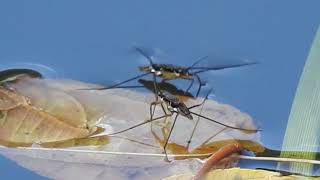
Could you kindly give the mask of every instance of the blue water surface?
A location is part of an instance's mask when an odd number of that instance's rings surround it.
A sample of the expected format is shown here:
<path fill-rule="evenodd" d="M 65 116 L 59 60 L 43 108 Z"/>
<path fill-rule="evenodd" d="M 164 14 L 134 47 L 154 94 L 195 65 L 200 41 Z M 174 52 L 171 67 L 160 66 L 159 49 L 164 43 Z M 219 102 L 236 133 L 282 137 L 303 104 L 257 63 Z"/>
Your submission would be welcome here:
<path fill-rule="evenodd" d="M 0 5 L 0 60 L 1 64 L 21 62 L 29 62 L 46 65 L 56 70 L 61 77 L 102 84 L 112 81 L 118 81 L 138 74 L 136 67 L 141 60 L 131 52 L 130 47 L 137 44 L 158 49 L 174 64 L 190 65 L 198 58 L 205 55 L 215 53 L 236 57 L 243 57 L 259 61 L 259 65 L 216 73 L 207 73 L 203 75 L 206 79 L 215 88 L 215 98 L 219 101 L 230 104 L 250 114 L 258 123 L 263 130 L 261 140 L 267 147 L 277 149 L 281 147 L 287 121 L 295 91 L 301 72 L 314 36 L 320 22 L 320 0 L 297 1 L 287 0 L 247 0 L 237 1 L 233 0 L 176 1 L 164 0 L 160 1 L 140 0 L 135 1 L 113 0 L 106 1 L 98 0 L 94 1 L 74 0 L 65 1 L 39 0 L 1 0 Z M 0 157 L 1 179 L 42 179 L 34 174 L 17 166 L 8 160 Z"/>

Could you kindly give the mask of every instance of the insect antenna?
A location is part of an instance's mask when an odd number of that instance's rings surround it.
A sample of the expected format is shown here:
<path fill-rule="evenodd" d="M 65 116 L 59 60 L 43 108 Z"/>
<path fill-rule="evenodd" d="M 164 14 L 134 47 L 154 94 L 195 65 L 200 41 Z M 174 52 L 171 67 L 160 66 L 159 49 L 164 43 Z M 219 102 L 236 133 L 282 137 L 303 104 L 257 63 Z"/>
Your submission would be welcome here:
<path fill-rule="evenodd" d="M 154 64 L 152 59 L 144 50 L 140 48 L 135 46 L 134 49 L 147 59 L 149 61 L 150 65 L 153 65 Z"/>
<path fill-rule="evenodd" d="M 103 90 L 112 89 L 116 88 L 121 85 L 129 82 L 143 77 L 152 73 L 154 72 L 149 72 L 139 75 L 136 76 L 121 82 L 113 85 L 111 86 L 99 88 L 89 88 L 77 89 L 80 90 Z M 138 47 L 134 47 L 134 49 L 146 58 L 149 62 L 152 67 L 153 65 L 153 61 L 151 57 L 146 54 L 148 53 L 145 53 L 142 49 Z M 155 76 L 154 74 L 154 78 L 155 80 Z"/>
<path fill-rule="evenodd" d="M 153 69 L 154 65 L 152 58 L 144 51 L 144 50 L 140 48 L 135 46 L 134 49 L 147 59 L 152 67 Z M 156 97 L 156 101 L 158 100 L 158 96 L 157 94 L 158 92 L 156 82 L 157 84 L 156 76 L 153 72 L 154 89 L 155 97 Z"/>

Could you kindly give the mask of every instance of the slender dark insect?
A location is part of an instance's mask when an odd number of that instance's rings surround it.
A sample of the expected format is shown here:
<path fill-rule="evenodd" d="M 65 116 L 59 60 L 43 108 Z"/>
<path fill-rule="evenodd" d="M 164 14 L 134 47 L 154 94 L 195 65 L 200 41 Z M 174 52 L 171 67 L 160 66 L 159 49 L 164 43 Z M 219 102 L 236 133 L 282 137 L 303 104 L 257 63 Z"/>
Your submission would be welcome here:
<path fill-rule="evenodd" d="M 195 115 L 199 117 L 215 123 L 224 126 L 228 128 L 244 131 L 256 132 L 261 130 L 255 129 L 247 129 L 236 127 L 231 126 L 217 121 L 213 119 L 209 118 L 197 113 L 190 111 L 194 108 L 203 105 L 208 98 L 210 91 L 204 99 L 202 103 L 188 107 L 181 101 L 175 96 L 165 91 L 159 90 L 157 86 L 157 82 L 155 76 L 154 77 L 154 85 L 156 92 L 156 101 L 152 102 L 150 105 L 150 119 L 144 122 L 135 125 L 126 129 L 113 133 L 112 133 L 108 135 L 113 135 L 125 132 L 126 131 L 133 129 L 142 125 L 164 118 L 172 117 L 175 113 L 175 116 L 166 141 L 163 147 L 165 155 L 166 155 L 166 160 L 169 161 L 168 158 L 166 149 L 169 141 L 177 119 L 179 115 L 183 116 L 189 119 L 189 120 L 193 120 L 193 115 Z M 157 105 L 161 105 L 163 111 L 165 115 L 159 117 L 153 118 L 155 110 L 155 109 Z"/>
<path fill-rule="evenodd" d="M 257 64 L 257 62 L 245 62 L 237 64 L 229 65 L 221 65 L 210 67 L 196 67 L 200 62 L 209 56 L 205 56 L 199 59 L 195 62 L 189 67 L 178 66 L 170 64 L 164 64 L 154 63 L 152 58 L 141 48 L 137 47 L 133 48 L 149 61 L 149 65 L 139 66 L 139 70 L 144 73 L 121 82 L 108 87 L 92 89 L 90 90 L 100 90 L 111 89 L 131 81 L 138 79 L 147 75 L 152 74 L 160 78 L 164 81 L 179 79 L 182 79 L 190 81 L 190 84 L 186 90 L 186 92 L 190 92 L 189 91 L 193 85 L 195 80 L 197 80 L 199 84 L 196 96 L 197 98 L 199 94 L 203 85 L 201 79 L 198 74 L 201 73 L 213 70 L 219 70 L 244 66 L 250 65 Z"/>

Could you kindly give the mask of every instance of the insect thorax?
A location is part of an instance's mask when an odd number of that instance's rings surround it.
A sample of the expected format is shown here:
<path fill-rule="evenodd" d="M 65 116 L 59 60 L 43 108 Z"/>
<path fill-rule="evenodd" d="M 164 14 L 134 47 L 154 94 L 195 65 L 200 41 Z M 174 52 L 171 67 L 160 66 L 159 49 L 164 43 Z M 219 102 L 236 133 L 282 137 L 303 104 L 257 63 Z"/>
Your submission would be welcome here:
<path fill-rule="evenodd" d="M 182 102 L 175 96 L 165 91 L 163 92 L 159 92 L 159 94 L 158 94 L 161 100 L 165 102 L 169 111 L 174 112 L 176 112 L 183 116 L 187 117 L 187 118 L 192 120 L 193 118 L 187 106 Z"/>
<path fill-rule="evenodd" d="M 177 66 L 176 66 L 169 64 L 152 64 L 154 65 L 149 65 L 139 66 L 139 70 L 145 72 L 149 72 L 153 73 L 157 76 L 161 77 L 165 79 L 173 79 L 182 78 L 187 79 L 193 76 L 192 75 L 189 71 L 188 68 Z"/>

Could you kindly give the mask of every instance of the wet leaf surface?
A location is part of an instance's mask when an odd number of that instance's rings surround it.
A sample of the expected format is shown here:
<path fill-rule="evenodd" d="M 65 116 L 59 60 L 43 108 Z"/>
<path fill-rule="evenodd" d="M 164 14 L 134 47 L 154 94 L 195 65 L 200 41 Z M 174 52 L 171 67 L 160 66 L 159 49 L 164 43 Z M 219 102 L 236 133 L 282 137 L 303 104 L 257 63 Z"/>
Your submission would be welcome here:
<path fill-rule="evenodd" d="M 162 133 L 163 127 L 158 125 L 165 121 L 159 119 L 159 124 L 155 123 L 151 131 L 150 124 L 138 127 L 124 133 L 119 134 L 120 137 L 114 136 L 109 137 L 104 135 L 119 131 L 149 119 L 149 105 L 155 97 L 151 94 L 145 94 L 127 90 L 93 91 L 82 91 L 78 89 L 98 86 L 69 80 L 30 79 L 11 85 L 13 92 L 2 88 L 0 92 L 3 97 L 14 101 L 4 102 L 1 106 L 2 120 L 0 137 L 2 145 L 9 146 L 33 146 L 29 147 L 12 148 L 0 147 L 0 153 L 23 166 L 49 178 L 66 179 L 74 178 L 81 179 L 96 179 L 113 177 L 119 179 L 139 179 L 151 177 L 160 178 L 179 173 L 195 172 L 201 164 L 197 159 L 176 160 L 170 163 L 164 161 L 161 146 L 163 139 L 154 136 Z M 174 158 L 174 154 L 192 157 L 204 153 L 213 153 L 223 144 L 234 143 L 235 137 L 250 148 L 260 150 L 260 145 L 253 143 L 259 139 L 259 133 L 248 133 L 226 128 L 208 121 L 201 119 L 189 148 L 185 146 L 195 122 L 180 116 L 177 121 L 168 149 L 170 158 Z M 220 104 L 212 100 L 208 100 L 202 110 L 202 115 L 213 118 L 218 121 L 234 126 L 245 128 L 255 128 L 253 121 L 250 116 L 229 105 Z M 201 98 L 194 100 L 189 100 L 186 105 L 190 106 L 202 102 Z M 155 117 L 163 114 L 161 108 L 156 108 Z M 201 112 L 196 107 L 193 112 Z"/>

